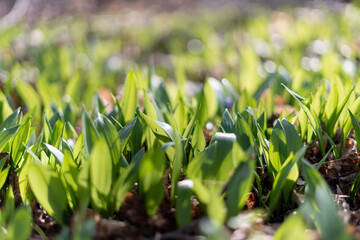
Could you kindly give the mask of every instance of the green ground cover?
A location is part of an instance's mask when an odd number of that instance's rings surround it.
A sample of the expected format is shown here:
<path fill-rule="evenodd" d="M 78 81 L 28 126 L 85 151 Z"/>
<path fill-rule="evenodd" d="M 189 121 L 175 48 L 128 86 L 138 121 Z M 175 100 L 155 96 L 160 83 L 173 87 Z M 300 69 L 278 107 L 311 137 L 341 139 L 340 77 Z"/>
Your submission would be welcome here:
<path fill-rule="evenodd" d="M 184 13 L 165 13 L 150 17 L 134 12 L 124 15 L 98 15 L 85 18 L 67 17 L 30 26 L 23 23 L 10 28 L 0 27 L 0 161 L 1 239 L 94 239 L 180 239 L 200 237 L 211 239 L 247 239 L 270 236 L 280 239 L 350 239 L 359 235 L 360 184 L 358 142 L 360 142 L 360 87 L 358 83 L 360 58 L 360 10 L 351 5 L 336 10 L 300 8 L 282 11 L 264 11 L 246 14 L 233 9 L 190 16 Z"/>

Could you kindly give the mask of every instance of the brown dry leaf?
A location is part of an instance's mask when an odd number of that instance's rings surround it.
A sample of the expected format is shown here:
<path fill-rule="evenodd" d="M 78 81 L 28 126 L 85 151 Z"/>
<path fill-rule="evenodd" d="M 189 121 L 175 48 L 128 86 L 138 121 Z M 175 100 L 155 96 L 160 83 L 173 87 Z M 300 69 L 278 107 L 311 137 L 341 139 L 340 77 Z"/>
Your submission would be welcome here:
<path fill-rule="evenodd" d="M 99 97 L 103 105 L 106 106 L 106 113 L 108 114 L 113 110 L 115 103 L 112 93 L 109 89 L 105 88 L 101 88 L 98 92 Z"/>
<path fill-rule="evenodd" d="M 255 206 L 256 200 L 255 202 L 255 197 L 254 193 L 251 192 L 249 196 L 246 200 L 245 205 L 246 206 L 248 210 L 253 209 Z"/>

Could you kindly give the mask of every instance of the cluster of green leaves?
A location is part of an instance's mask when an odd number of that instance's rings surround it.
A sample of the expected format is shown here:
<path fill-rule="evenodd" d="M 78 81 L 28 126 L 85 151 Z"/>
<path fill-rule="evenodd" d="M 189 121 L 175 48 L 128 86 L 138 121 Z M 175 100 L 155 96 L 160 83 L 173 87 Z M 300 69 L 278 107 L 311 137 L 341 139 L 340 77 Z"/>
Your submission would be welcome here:
<path fill-rule="evenodd" d="M 69 219 L 79 208 L 90 207 L 105 217 L 110 217 L 118 212 L 127 193 L 133 190 L 137 181 L 137 192 L 144 198 L 146 210 L 149 217 L 154 216 L 164 199 L 167 183 L 171 186 L 170 200 L 176 208 L 176 214 L 179 227 L 187 225 L 192 221 L 191 210 L 191 196 L 195 195 L 201 204 L 201 208 L 218 228 L 230 218 L 237 215 L 244 206 L 255 181 L 259 195 L 257 201 L 259 206 L 267 205 L 269 219 L 275 211 L 294 208 L 297 203 L 293 201 L 291 196 L 301 171 L 307 183 L 305 191 L 306 202 L 300 205 L 304 212 L 319 208 L 319 201 L 323 201 L 324 195 L 320 194 L 321 199 L 317 199 L 318 184 L 328 193 L 326 200 L 330 206 L 326 210 L 337 223 L 341 221 L 339 217 L 329 189 L 319 173 L 304 160 L 306 147 L 292 122 L 301 117 L 301 112 L 296 118 L 292 115 L 279 119 L 273 128 L 267 128 L 266 110 L 248 108 L 240 113 L 235 114 L 225 109 L 222 116 L 219 130 L 215 132 L 210 142 L 206 142 L 201 121 L 205 123 L 215 118 L 207 111 L 202 111 L 206 99 L 211 100 L 216 106 L 227 93 L 223 90 L 221 94 L 215 95 L 215 89 L 206 83 L 198 96 L 196 111 L 190 106 L 185 104 L 181 97 L 184 93 L 179 90 L 177 99 L 171 103 L 166 87 L 160 92 L 162 84 L 155 93 L 131 71 L 125 81 L 125 94 L 121 101 L 116 100 L 115 108 L 109 113 L 105 113 L 106 108 L 97 97 L 91 115 L 83 108 L 81 115 L 81 132 L 77 133 L 72 125 L 60 110 L 54 111 L 50 121 L 44 113 L 44 125 L 37 136 L 29 115 L 21 116 L 19 108 L 2 123 L 4 136 L 1 141 L 5 152 L 9 152 L 1 161 L 3 167 L 7 161 L 8 167 L 1 171 L 3 188 L 11 186 L 8 175 L 12 171 L 19 177 L 19 191 L 22 201 L 25 206 L 35 198 L 52 218 L 65 227 L 69 223 Z M 299 124 L 300 128 L 304 125 L 313 131 L 313 138 L 305 139 L 310 143 L 327 132 L 317 132 L 311 117 L 319 119 L 319 116 L 309 110 L 312 105 L 303 104 L 304 99 L 297 94 L 287 89 L 299 102 L 307 118 L 307 122 Z M 302 223 L 303 228 L 309 228 L 311 223 L 326 237 L 328 224 L 321 214 L 306 220 L 306 214 L 302 215 L 302 220 L 287 220 L 290 221 L 308 221 Z M 267 172 L 272 181 L 272 188 L 264 202 L 262 198 L 262 185 L 258 174 Z M 138 106 L 138 93 L 144 94 L 144 109 L 140 110 Z M 350 111 L 346 117 L 353 119 L 354 128 L 358 136 L 355 118 Z M 223 86 L 218 80 L 210 79 L 214 85 Z M 187 180 L 178 181 L 181 175 L 186 176 Z M 169 176 L 165 175 L 165 169 L 169 169 Z M 269 140 L 265 137 L 270 133 Z M 346 97 L 347 104 L 350 97 Z"/>

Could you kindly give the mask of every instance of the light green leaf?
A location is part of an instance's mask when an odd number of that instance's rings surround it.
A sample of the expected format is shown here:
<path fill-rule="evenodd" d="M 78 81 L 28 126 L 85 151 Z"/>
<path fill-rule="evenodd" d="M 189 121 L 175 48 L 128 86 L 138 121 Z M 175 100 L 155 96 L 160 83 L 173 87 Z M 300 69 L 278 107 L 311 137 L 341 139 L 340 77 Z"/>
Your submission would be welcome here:
<path fill-rule="evenodd" d="M 316 136 L 319 143 L 320 150 L 323 157 L 325 154 L 325 147 L 322 132 L 321 123 L 319 118 L 316 114 L 314 110 L 309 103 L 307 104 L 303 103 L 302 101 L 306 100 L 288 88 L 283 84 L 282 84 L 285 89 L 295 98 L 304 112 L 308 120 L 310 125 Z"/>
<path fill-rule="evenodd" d="M 174 141 L 173 140 L 173 132 L 171 126 L 163 122 L 155 121 L 143 113 L 140 112 L 140 114 L 146 123 L 158 139 L 164 142 Z"/>
<path fill-rule="evenodd" d="M 53 154 L 55 158 L 58 162 L 61 166 L 62 165 L 64 157 L 64 154 L 59 150 L 55 147 L 49 144 L 45 143 L 44 144 L 49 151 Z"/>
<path fill-rule="evenodd" d="M 199 123 L 198 120 L 192 137 L 192 142 L 191 142 L 193 150 L 194 150 L 194 156 L 195 156 L 200 152 L 201 152 L 205 149 L 206 143 L 202 128 L 201 128 Z"/>
<path fill-rule="evenodd" d="M 124 119 L 125 123 L 129 122 L 134 118 L 136 110 L 138 106 L 137 88 L 136 77 L 132 69 L 128 74 L 125 81 L 124 90 L 124 95 L 122 99 L 121 106 L 122 112 Z"/>
<path fill-rule="evenodd" d="M 176 109 L 174 113 L 174 117 L 176 121 L 178 128 L 179 133 L 183 134 L 187 126 L 188 122 L 188 112 L 183 101 L 183 99 L 180 99 L 177 106 L 176 105 Z"/>
<path fill-rule="evenodd" d="M 95 209 L 101 210 L 105 210 L 107 207 L 108 196 L 110 192 L 111 188 L 112 178 L 111 174 L 112 170 L 112 162 L 111 157 L 106 141 L 102 137 L 101 140 L 96 143 L 90 156 L 90 172 L 91 194 L 91 200 L 94 205 Z"/>
<path fill-rule="evenodd" d="M 0 190 L 3 187 L 6 181 L 10 171 L 11 167 L 9 166 L 7 167 L 3 170 L 0 172 Z"/>
<path fill-rule="evenodd" d="M 27 197 L 28 191 L 28 174 L 29 168 L 33 160 L 32 161 L 33 156 L 29 153 L 24 155 L 24 163 L 21 168 L 19 173 L 18 174 L 19 178 L 18 180 L 19 184 L 19 188 L 21 196 L 23 203 L 25 203 Z"/>
<path fill-rule="evenodd" d="M 286 240 L 291 239 L 293 240 L 314 239 L 311 234 L 310 235 L 308 231 L 309 227 L 306 224 L 303 218 L 300 214 L 293 214 L 287 218 L 285 222 L 281 224 L 281 225 L 276 231 L 274 235 L 274 239 L 277 240 Z"/>
<path fill-rule="evenodd" d="M 216 94 L 214 90 L 211 85 L 211 78 L 209 78 L 205 83 L 203 88 L 204 94 L 204 96 L 206 100 L 206 108 L 204 105 L 202 110 L 207 112 L 207 120 L 208 120 L 215 116 L 217 112 L 218 108 L 218 102 Z"/>
<path fill-rule="evenodd" d="M 153 100 L 152 102 L 149 97 L 148 94 L 144 91 L 143 90 L 144 97 L 145 109 L 147 116 L 148 116 L 155 121 L 159 119 L 158 118 L 156 110 L 154 105 L 155 103 L 153 102 L 155 100 L 151 98 Z"/>
<path fill-rule="evenodd" d="M 15 167 L 17 167 L 25 148 L 24 144 L 27 144 L 27 142 L 30 136 L 31 119 L 29 117 L 23 125 L 21 125 L 13 140 L 11 150 L 11 156 Z"/>
<path fill-rule="evenodd" d="M 30 211 L 24 208 L 25 207 L 20 207 L 15 213 L 9 224 L 7 231 L 7 239 L 25 240 L 29 239 L 30 236 L 32 232 L 31 223 L 32 225 L 32 219 Z"/>
<path fill-rule="evenodd" d="M 184 148 L 180 138 L 178 134 L 174 134 L 175 149 L 175 153 L 173 159 L 172 157 L 172 162 L 170 162 L 171 170 L 171 193 L 170 195 L 172 203 L 174 202 L 177 185 L 181 171 L 182 163 L 184 162 L 183 160 L 186 155 L 184 152 Z M 173 132 L 176 132 L 175 122 L 172 125 Z"/>
<path fill-rule="evenodd" d="M 29 109 L 35 109 L 35 116 L 34 116 L 37 120 L 41 118 L 41 100 L 39 96 L 35 90 L 27 83 L 24 81 L 18 80 L 17 83 L 16 89 L 21 98 Z"/>
<path fill-rule="evenodd" d="M 66 213 L 67 215 L 67 205 L 66 192 L 58 173 L 52 170 L 48 167 L 38 164 L 32 164 L 29 168 L 28 176 L 31 189 L 39 203 L 41 204 L 45 211 L 61 225 L 65 224 L 67 221 Z"/>
<path fill-rule="evenodd" d="M 269 152 L 269 156 L 270 164 L 268 167 L 274 178 L 275 178 L 282 165 L 283 165 L 288 156 L 287 149 L 285 132 L 282 125 L 281 125 L 280 121 L 278 121 L 272 131 L 271 138 L 270 136 Z"/>

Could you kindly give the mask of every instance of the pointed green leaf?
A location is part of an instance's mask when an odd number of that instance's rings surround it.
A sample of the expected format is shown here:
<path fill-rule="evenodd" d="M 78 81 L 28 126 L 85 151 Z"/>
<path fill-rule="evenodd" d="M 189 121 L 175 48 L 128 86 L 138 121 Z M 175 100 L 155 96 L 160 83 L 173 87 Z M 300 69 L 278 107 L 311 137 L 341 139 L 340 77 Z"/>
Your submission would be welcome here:
<path fill-rule="evenodd" d="M 269 204 L 269 215 L 273 212 L 278 204 L 279 199 L 282 192 L 284 191 L 283 188 L 286 182 L 287 180 L 288 182 L 288 177 L 292 170 L 296 165 L 303 157 L 305 153 L 307 146 L 303 146 L 302 148 L 297 151 L 294 156 L 292 153 L 291 153 L 281 168 L 276 176 L 271 193 Z M 289 192 L 293 189 L 288 189 L 285 191 Z"/>
<path fill-rule="evenodd" d="M 67 221 L 66 215 L 67 213 L 67 205 L 66 192 L 59 176 L 56 172 L 45 166 L 38 164 L 32 164 L 29 168 L 28 176 L 31 189 L 39 203 L 41 204 L 45 211 L 61 225 L 65 224 Z"/>
<path fill-rule="evenodd" d="M 24 143 L 25 144 L 27 144 L 27 142 L 30 136 L 30 132 L 31 120 L 30 118 L 22 125 L 21 125 L 17 133 L 14 138 L 12 143 L 11 154 L 12 160 L 14 164 L 14 166 L 17 166 L 25 149 Z"/>
<path fill-rule="evenodd" d="M 96 143 L 90 156 L 90 172 L 91 194 L 91 198 L 94 205 L 95 209 L 100 210 L 105 210 L 107 206 L 108 195 L 109 195 L 111 189 L 112 177 L 111 175 L 112 171 L 112 162 L 110 153 L 107 145 L 106 140 L 102 139 Z"/>
<path fill-rule="evenodd" d="M 89 156 L 91 152 L 94 147 L 96 141 L 98 140 L 99 136 L 94 123 L 91 119 L 89 115 L 85 109 L 84 109 L 82 113 L 82 131 L 84 144 L 87 156 L 88 154 Z"/>
<path fill-rule="evenodd" d="M 247 161 L 240 163 L 231 179 L 228 187 L 226 203 L 228 211 L 228 216 L 233 216 L 237 215 L 239 210 L 243 208 L 246 200 L 247 200 L 249 192 L 251 191 L 252 185 L 254 181 L 254 177 L 255 161 L 251 159 Z"/>
<path fill-rule="evenodd" d="M 135 115 L 136 110 L 138 106 L 137 88 L 136 77 L 132 69 L 128 74 L 125 81 L 124 90 L 124 95 L 122 99 L 121 106 L 122 111 L 125 122 L 126 123 L 130 122 L 134 117 Z"/>

